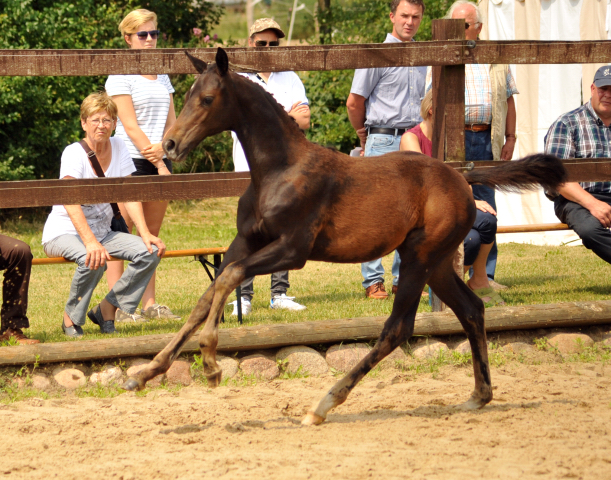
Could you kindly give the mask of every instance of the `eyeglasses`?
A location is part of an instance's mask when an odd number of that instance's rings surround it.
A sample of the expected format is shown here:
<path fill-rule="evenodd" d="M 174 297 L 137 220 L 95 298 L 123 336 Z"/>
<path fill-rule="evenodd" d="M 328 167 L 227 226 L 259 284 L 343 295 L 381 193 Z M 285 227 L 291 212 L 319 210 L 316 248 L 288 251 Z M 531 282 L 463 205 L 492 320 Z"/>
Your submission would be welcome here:
<path fill-rule="evenodd" d="M 270 47 L 277 46 L 279 46 L 280 42 L 278 40 L 274 41 L 272 41 L 266 42 L 268 41 L 262 40 L 258 40 L 256 41 L 255 42 L 255 46 L 260 47 L 264 47 L 268 45 L 269 42 L 269 44 Z"/>
<path fill-rule="evenodd" d="M 148 38 L 149 34 L 153 40 L 157 40 L 160 33 L 160 31 L 158 30 L 153 30 L 149 31 L 140 31 L 135 33 L 140 40 L 145 40 Z"/>
<path fill-rule="evenodd" d="M 115 121 L 113 120 L 108 118 L 98 119 L 100 118 L 96 119 L 88 119 L 89 122 L 94 126 L 98 126 L 101 122 L 104 127 L 107 127 L 111 125 Z"/>
<path fill-rule="evenodd" d="M 481 23 L 482 22 L 478 22 L 470 23 L 465 22 L 465 30 L 469 29 L 471 25 L 477 25 Z"/>

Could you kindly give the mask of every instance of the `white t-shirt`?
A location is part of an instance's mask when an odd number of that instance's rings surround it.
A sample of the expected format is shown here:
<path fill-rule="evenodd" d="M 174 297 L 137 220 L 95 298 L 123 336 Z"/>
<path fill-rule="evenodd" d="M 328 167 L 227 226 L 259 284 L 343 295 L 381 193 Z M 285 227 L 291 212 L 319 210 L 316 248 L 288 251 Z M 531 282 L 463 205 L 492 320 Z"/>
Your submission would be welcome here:
<path fill-rule="evenodd" d="M 105 88 L 108 96 L 125 95 L 131 95 L 138 125 L 152 144 L 161 142 L 170 106 L 170 94 L 175 93 L 168 75 L 157 75 L 157 80 L 149 80 L 140 75 L 110 75 L 106 81 Z M 134 145 L 126 132 L 120 118 L 116 127 L 115 136 L 123 139 L 127 145 L 132 158 L 144 159 L 139 149 Z"/>
<path fill-rule="evenodd" d="M 284 72 L 272 72 L 268 80 L 267 85 L 256 73 L 239 73 L 260 86 L 273 95 L 280 105 L 284 108 L 286 112 L 290 111 L 292 106 L 297 102 L 304 104 L 309 104 L 306 94 L 304 86 L 297 74 L 291 71 Z M 232 131 L 233 145 L 233 153 L 234 171 L 241 172 L 249 171 L 249 166 L 245 154 L 236 134 Z"/>
<path fill-rule="evenodd" d="M 78 179 L 84 179 L 97 178 L 84 149 L 77 141 L 66 147 L 61 157 L 60 179 L 68 176 Z M 61 235 L 68 234 L 79 235 L 63 205 L 54 205 L 44 227 L 42 241 L 43 245 Z M 123 177 L 128 176 L 136 170 L 125 143 L 120 138 L 110 137 L 112 152 L 111 162 L 105 173 L 105 177 Z M 113 213 L 110 204 L 81 205 L 88 224 L 97 240 L 101 241 L 109 232 Z"/>

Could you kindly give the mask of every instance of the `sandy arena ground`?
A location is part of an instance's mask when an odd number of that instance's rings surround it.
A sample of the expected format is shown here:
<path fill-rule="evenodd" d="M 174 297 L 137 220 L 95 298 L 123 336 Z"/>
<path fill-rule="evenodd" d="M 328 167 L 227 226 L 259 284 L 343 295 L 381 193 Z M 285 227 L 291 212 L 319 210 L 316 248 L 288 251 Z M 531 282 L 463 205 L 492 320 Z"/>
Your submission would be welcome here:
<path fill-rule="evenodd" d="M 364 379 L 345 404 L 332 411 L 326 423 L 318 427 L 300 427 L 301 414 L 332 385 L 336 378 L 310 378 L 259 382 L 252 386 L 209 389 L 197 384 L 173 392 L 158 388 L 141 397 L 129 392 L 114 398 L 79 398 L 68 393 L 51 400 L 31 399 L 0 407 L 0 421 L 2 425 L 0 473 L 6 479 L 191 479 L 196 478 L 257 479 L 396 478 L 424 479 L 493 478 L 508 479 L 611 478 L 611 366 L 599 363 L 524 365 L 516 361 L 492 370 L 496 399 L 481 411 L 464 413 L 453 407 L 468 398 L 473 385 L 471 366 L 442 368 L 434 377 L 430 374 L 413 375 L 392 369 Z"/>

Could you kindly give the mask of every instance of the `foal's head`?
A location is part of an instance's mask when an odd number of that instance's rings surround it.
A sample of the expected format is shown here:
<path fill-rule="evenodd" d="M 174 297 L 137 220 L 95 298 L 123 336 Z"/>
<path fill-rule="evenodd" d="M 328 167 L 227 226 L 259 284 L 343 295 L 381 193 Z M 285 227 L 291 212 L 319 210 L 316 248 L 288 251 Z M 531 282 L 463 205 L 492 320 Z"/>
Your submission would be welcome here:
<path fill-rule="evenodd" d="M 226 52 L 219 47 L 216 56 L 216 63 L 209 66 L 204 62 L 186 53 L 192 63 L 200 75 L 186 95 L 184 106 L 176 122 L 167 135 L 163 143 L 163 147 L 169 159 L 180 162 L 184 160 L 190 151 L 194 148 L 206 137 L 231 129 L 232 109 L 230 96 L 226 95 L 227 91 L 226 84 L 229 77 L 229 62 Z"/>

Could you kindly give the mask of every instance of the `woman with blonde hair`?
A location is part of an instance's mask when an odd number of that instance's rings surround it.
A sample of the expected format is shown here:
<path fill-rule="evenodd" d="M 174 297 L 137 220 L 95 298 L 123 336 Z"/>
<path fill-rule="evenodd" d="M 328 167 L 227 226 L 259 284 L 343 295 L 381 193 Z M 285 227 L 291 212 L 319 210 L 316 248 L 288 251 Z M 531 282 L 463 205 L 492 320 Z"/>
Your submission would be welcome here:
<path fill-rule="evenodd" d="M 164 155 L 162 141 L 165 134 L 172 126 L 176 119 L 173 98 L 174 90 L 167 75 L 110 75 L 105 86 L 107 92 L 118 106 L 118 121 L 115 135 L 125 141 L 136 169 L 132 175 L 170 175 L 172 171 L 172 164 Z M 157 27 L 157 17 L 155 13 L 145 9 L 138 9 L 129 13 L 118 26 L 128 47 L 132 49 L 155 49 L 160 32 Z M 142 298 L 142 315 L 150 319 L 155 318 L 175 319 L 180 318 L 172 313 L 169 307 L 155 303 L 155 276 L 153 276 Z M 168 205 L 167 201 L 142 202 L 145 220 L 152 234 L 158 235 Z M 107 276 L 110 289 L 121 276 L 124 267 L 121 262 L 113 262 L 108 269 Z M 131 232 L 134 224 L 125 209 L 121 209 Z M 131 320 L 141 320 L 140 316 L 134 313 Z"/>

